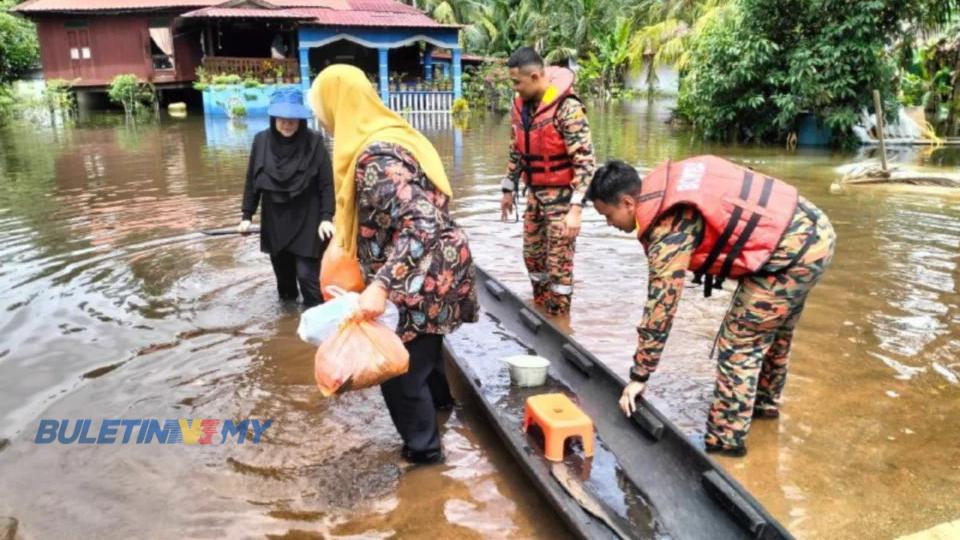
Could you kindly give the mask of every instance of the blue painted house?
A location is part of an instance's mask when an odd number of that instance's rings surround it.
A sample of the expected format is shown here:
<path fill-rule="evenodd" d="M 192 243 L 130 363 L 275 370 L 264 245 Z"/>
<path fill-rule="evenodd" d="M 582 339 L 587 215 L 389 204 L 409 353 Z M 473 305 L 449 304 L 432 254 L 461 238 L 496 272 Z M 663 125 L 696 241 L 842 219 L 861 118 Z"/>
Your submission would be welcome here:
<path fill-rule="evenodd" d="M 300 85 L 306 92 L 315 74 L 331 63 L 346 63 L 358 66 L 366 72 L 385 103 L 396 111 L 449 113 L 455 99 L 461 97 L 462 54 L 459 44 L 460 26 L 439 24 L 417 9 L 393 0 L 233 0 L 221 4 L 186 12 L 179 17 L 177 27 L 200 35 L 204 76 L 232 74 L 244 79 L 247 84 L 208 84 L 204 91 L 204 108 L 207 115 L 228 115 L 242 105 L 247 115 L 265 114 L 267 96 L 279 85 Z M 442 57 L 435 63 L 433 59 L 435 53 Z"/>

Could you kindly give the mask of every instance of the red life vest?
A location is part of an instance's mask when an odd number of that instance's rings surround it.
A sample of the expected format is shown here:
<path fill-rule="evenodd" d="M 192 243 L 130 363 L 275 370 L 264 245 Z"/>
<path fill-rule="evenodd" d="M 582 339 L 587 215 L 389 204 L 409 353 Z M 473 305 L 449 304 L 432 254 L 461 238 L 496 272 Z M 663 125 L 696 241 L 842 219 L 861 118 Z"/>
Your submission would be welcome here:
<path fill-rule="evenodd" d="M 544 99 L 525 127 L 522 116 L 523 103 L 519 96 L 515 97 L 512 113 L 512 124 L 515 140 L 515 147 L 520 155 L 519 173 L 525 175 L 526 186 L 543 187 L 569 187 L 573 180 L 573 165 L 568 154 L 562 135 L 555 127 L 555 118 L 560 105 L 567 99 L 579 99 L 572 91 L 574 73 L 566 68 L 548 67 L 545 73 L 551 84 Z"/>
<path fill-rule="evenodd" d="M 680 204 L 692 206 L 702 215 L 705 227 L 703 238 L 692 256 L 688 267 L 698 278 L 708 275 L 705 293 L 709 297 L 709 289 L 727 276 L 736 278 L 757 272 L 767 262 L 778 245 L 792 219 L 798 203 L 798 193 L 795 187 L 712 155 L 705 155 L 674 162 L 668 161 L 650 172 L 643 180 L 636 213 L 637 229 L 641 242 L 648 251 L 646 233 L 659 217 Z"/>

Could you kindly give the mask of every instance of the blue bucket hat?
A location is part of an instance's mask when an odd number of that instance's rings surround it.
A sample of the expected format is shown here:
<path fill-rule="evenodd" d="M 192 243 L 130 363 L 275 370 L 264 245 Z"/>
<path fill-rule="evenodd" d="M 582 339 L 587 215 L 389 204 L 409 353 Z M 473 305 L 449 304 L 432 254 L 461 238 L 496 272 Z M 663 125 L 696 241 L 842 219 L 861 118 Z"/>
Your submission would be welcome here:
<path fill-rule="evenodd" d="M 310 109 L 304 105 L 303 94 L 301 90 L 294 88 L 283 88 L 275 91 L 271 94 L 268 115 L 272 117 L 298 119 L 312 119 L 313 115 Z"/>

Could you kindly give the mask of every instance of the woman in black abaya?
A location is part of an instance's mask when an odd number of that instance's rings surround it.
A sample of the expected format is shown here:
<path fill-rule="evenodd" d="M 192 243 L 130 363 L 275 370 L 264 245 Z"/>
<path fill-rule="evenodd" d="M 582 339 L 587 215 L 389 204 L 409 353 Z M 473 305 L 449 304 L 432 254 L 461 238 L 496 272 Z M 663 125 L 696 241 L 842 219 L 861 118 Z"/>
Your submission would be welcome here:
<path fill-rule="evenodd" d="M 269 109 L 270 127 L 255 136 L 250 156 L 242 205 L 242 220 L 237 230 L 243 234 L 249 230 L 253 216 L 262 199 L 261 232 L 261 251 L 269 254 L 276 277 L 279 296 L 284 300 L 295 300 L 300 293 L 307 308 L 322 302 L 319 284 L 320 259 L 328 241 L 334 234 L 333 220 L 335 204 L 331 161 L 320 133 L 306 126 L 313 113 L 303 103 L 303 93 L 297 89 L 282 89 L 273 93 Z"/>

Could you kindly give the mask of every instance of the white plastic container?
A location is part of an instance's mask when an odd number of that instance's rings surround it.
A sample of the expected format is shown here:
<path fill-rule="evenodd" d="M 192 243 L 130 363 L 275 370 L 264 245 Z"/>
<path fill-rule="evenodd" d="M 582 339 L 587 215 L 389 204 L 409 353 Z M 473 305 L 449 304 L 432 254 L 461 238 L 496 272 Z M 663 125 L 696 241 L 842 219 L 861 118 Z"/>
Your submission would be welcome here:
<path fill-rule="evenodd" d="M 529 387 L 540 386 L 545 384 L 550 363 L 547 359 L 538 356 L 530 355 L 516 355 L 502 359 L 509 367 L 511 381 L 517 386 L 522 387 Z"/>

